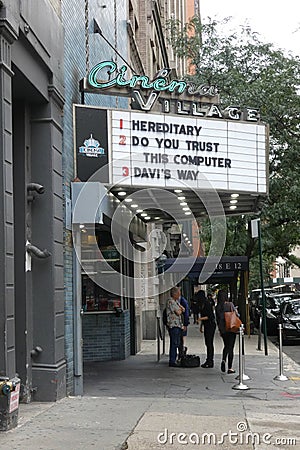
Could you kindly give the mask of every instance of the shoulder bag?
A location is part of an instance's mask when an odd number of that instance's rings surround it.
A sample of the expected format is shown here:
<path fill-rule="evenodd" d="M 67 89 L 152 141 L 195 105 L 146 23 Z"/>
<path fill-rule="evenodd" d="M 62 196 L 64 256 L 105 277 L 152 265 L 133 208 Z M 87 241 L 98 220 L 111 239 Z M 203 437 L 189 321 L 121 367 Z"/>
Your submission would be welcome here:
<path fill-rule="evenodd" d="M 238 316 L 237 316 L 236 312 L 232 303 L 230 303 L 230 306 L 231 310 L 227 312 L 224 312 L 225 324 L 225 328 L 226 332 L 232 332 L 237 333 L 242 323 Z"/>

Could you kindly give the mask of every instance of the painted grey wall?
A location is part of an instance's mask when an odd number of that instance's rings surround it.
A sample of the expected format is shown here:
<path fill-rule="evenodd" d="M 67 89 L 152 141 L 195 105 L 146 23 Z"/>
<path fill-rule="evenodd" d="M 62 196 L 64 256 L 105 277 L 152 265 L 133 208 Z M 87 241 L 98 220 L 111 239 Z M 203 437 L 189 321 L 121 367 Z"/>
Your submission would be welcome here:
<path fill-rule="evenodd" d="M 4 0 L 0 13 L 0 125 L 1 153 L 0 166 L 0 373 L 13 377 L 17 368 L 27 392 L 25 400 L 30 401 L 32 389 L 36 400 L 53 401 L 66 395 L 64 345 L 63 224 L 62 165 L 62 116 L 64 100 L 63 77 L 63 29 L 59 12 L 49 0 Z M 45 259 L 32 258 L 32 268 L 25 273 L 25 244 L 27 239 L 42 250 L 47 248 L 52 255 Z M 45 185 L 45 194 L 28 203 L 26 186 L 30 181 Z M 43 351 L 32 358 L 31 350 L 39 345 Z"/>

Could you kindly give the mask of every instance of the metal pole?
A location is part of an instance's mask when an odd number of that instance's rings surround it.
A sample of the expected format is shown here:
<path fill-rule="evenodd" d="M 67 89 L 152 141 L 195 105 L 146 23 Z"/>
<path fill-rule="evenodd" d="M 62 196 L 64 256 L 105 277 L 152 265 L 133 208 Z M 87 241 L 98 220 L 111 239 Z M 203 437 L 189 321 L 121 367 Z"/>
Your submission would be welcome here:
<path fill-rule="evenodd" d="M 262 316 L 260 316 L 259 319 L 258 337 L 258 346 L 257 350 L 260 351 L 262 350 L 261 345 L 261 337 L 262 321 Z"/>
<path fill-rule="evenodd" d="M 245 346 L 244 341 L 245 335 L 243 332 L 242 341 L 242 374 L 242 380 L 245 381 L 252 379 L 247 375 L 245 373 Z M 234 379 L 239 379 L 239 375 Z M 245 330 L 244 331 L 245 333 Z"/>
<path fill-rule="evenodd" d="M 260 272 L 262 300 L 262 315 L 263 325 L 264 343 L 264 347 L 266 357 L 268 355 L 267 340 L 267 334 L 266 313 L 266 304 L 265 300 L 264 283 L 263 272 L 262 251 L 261 232 L 260 219 L 258 219 L 258 238 L 259 252 L 260 268 Z"/>
<path fill-rule="evenodd" d="M 160 319 L 161 318 L 157 317 L 157 362 L 161 361 L 160 360 L 160 330 L 159 332 L 160 322 L 159 324 Z"/>
<path fill-rule="evenodd" d="M 74 225 L 73 235 L 74 243 L 73 255 L 74 283 L 74 324 L 73 322 L 74 331 L 74 395 L 83 395 L 83 366 L 82 343 L 82 296 L 81 273 L 81 233 L 79 227 Z"/>
<path fill-rule="evenodd" d="M 282 324 L 279 324 L 278 328 L 279 332 L 279 373 L 280 371 L 279 375 L 275 376 L 274 379 L 274 380 L 283 381 L 287 381 L 289 378 L 283 374 L 283 360 L 282 341 Z"/>
<path fill-rule="evenodd" d="M 248 386 L 243 383 L 243 349 L 242 351 L 243 345 L 243 340 L 244 328 L 243 323 L 240 327 L 239 332 L 239 375 L 238 380 L 239 378 L 239 383 L 233 386 L 232 389 L 239 390 L 248 390 L 249 388 Z"/>
<path fill-rule="evenodd" d="M 163 349 L 162 351 L 164 356 L 165 352 L 165 338 L 166 332 L 166 328 L 163 324 Z"/>

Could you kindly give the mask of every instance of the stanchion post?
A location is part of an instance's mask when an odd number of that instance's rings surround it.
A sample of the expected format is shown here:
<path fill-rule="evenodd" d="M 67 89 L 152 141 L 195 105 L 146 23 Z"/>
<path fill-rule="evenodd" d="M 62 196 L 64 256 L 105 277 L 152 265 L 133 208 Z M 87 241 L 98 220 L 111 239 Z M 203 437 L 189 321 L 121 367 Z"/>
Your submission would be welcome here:
<path fill-rule="evenodd" d="M 262 351 L 261 344 L 261 338 L 262 332 L 261 334 L 262 328 L 262 316 L 260 316 L 259 319 L 258 337 L 258 345 L 257 349 L 258 351 Z"/>
<path fill-rule="evenodd" d="M 242 380 L 245 381 L 252 379 L 247 375 L 245 373 L 245 344 L 244 340 L 245 336 L 245 329 L 243 329 L 242 342 Z M 234 379 L 239 379 L 239 375 Z"/>
<path fill-rule="evenodd" d="M 232 389 L 239 390 L 248 390 L 249 388 L 248 386 L 243 383 L 243 342 L 244 328 L 243 323 L 240 327 L 239 332 L 239 375 L 238 380 L 239 378 L 239 383 L 233 386 Z"/>
<path fill-rule="evenodd" d="M 282 324 L 279 324 L 278 328 L 279 336 L 279 375 L 275 376 L 274 379 L 274 380 L 283 381 L 287 381 L 289 378 L 283 374 L 283 359 L 282 340 Z"/>

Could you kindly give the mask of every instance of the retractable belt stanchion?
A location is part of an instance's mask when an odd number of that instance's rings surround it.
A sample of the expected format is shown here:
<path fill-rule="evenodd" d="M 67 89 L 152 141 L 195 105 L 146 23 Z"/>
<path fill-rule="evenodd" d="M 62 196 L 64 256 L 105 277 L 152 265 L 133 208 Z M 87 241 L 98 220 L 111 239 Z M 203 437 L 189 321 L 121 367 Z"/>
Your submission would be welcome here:
<path fill-rule="evenodd" d="M 243 323 L 240 327 L 239 332 L 239 375 L 238 377 L 239 383 L 233 386 L 232 389 L 239 390 L 248 390 L 249 388 L 248 386 L 243 383 L 243 371 L 244 373 L 243 366 L 243 344 L 244 332 L 244 328 Z"/>
<path fill-rule="evenodd" d="M 282 324 L 279 324 L 278 328 L 279 334 L 279 375 L 275 376 L 274 379 L 274 380 L 283 381 L 287 381 L 289 378 L 283 374 L 283 359 L 282 340 Z"/>

